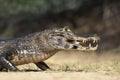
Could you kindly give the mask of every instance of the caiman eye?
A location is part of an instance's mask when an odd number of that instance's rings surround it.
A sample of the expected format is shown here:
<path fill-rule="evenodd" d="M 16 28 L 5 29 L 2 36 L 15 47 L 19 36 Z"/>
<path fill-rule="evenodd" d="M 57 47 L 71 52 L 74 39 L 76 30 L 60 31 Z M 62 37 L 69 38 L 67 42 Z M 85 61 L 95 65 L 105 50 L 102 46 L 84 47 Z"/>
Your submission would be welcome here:
<path fill-rule="evenodd" d="M 67 32 L 71 31 L 71 30 L 67 28 L 63 28 L 63 31 L 67 31 Z"/>

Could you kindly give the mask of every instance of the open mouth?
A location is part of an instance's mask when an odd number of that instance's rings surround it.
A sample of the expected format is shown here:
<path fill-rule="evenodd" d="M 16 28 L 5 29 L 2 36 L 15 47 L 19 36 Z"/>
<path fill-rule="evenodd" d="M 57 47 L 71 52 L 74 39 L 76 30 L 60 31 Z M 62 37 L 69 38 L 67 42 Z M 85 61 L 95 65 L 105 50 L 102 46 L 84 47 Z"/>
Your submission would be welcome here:
<path fill-rule="evenodd" d="M 98 41 L 101 39 L 98 37 L 90 37 L 86 38 L 82 37 L 78 37 L 74 38 L 74 40 L 67 39 L 69 40 L 66 41 L 72 44 L 74 44 L 72 47 L 72 49 L 85 50 L 97 50 L 98 46 Z"/>
<path fill-rule="evenodd" d="M 86 38 L 81 38 L 83 39 L 79 38 L 77 41 L 77 43 L 82 46 L 80 47 L 87 50 L 96 50 L 98 47 L 98 39 L 94 37 L 90 37 Z"/>

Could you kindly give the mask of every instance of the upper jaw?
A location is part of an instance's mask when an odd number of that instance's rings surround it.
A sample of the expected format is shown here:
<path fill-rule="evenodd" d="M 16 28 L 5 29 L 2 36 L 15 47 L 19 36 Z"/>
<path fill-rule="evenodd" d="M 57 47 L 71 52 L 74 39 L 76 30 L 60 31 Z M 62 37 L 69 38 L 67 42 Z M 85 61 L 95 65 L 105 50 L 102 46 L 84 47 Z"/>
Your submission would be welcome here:
<path fill-rule="evenodd" d="M 72 49 L 86 51 L 92 51 L 97 50 L 98 46 L 98 41 L 101 39 L 97 36 L 92 36 L 94 37 L 86 37 L 88 38 L 82 37 L 74 37 L 73 40 L 74 38 L 74 42 L 75 43 L 71 44 L 72 45 L 71 48 Z"/>

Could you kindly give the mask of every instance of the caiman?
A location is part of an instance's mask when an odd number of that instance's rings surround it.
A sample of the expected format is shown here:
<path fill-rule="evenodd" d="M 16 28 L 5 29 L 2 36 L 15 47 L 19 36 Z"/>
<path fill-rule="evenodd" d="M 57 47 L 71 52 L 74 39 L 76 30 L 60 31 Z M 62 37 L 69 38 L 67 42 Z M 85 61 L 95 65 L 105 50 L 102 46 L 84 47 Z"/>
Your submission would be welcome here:
<path fill-rule="evenodd" d="M 83 51 L 96 50 L 98 47 L 98 43 L 99 37 L 95 36 L 89 37 L 81 37 L 74 34 L 70 29 L 66 28 L 58 28 L 60 29 L 54 28 L 56 29 L 50 29 L 39 32 L 38 32 L 21 37 L 13 39 L 7 40 L 1 40 L 0 43 L 0 67 L 3 68 L 9 69 L 11 71 L 19 71 L 19 70 L 16 66 L 25 64 L 32 63 L 36 64 L 36 66 L 43 70 L 50 69 L 49 67 L 44 61 L 52 56 L 57 52 L 63 50 L 79 50 Z"/>

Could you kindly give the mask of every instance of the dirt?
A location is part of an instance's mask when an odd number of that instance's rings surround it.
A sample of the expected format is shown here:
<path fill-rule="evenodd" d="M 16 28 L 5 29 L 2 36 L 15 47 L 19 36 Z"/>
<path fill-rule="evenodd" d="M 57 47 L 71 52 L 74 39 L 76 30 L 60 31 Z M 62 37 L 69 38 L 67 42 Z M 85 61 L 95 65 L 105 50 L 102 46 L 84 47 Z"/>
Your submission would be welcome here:
<path fill-rule="evenodd" d="M 97 72 L 56 72 L 52 71 L 54 72 L 1 72 L 0 75 L 0 80 L 49 80 L 47 79 L 52 80 L 120 80 L 120 74 L 116 73 L 111 73 Z"/>
<path fill-rule="evenodd" d="M 38 70 L 35 65 L 28 65 L 28 64 L 21 66 L 17 67 L 20 69 L 32 69 L 33 71 L 22 72 L 0 72 L 0 80 L 120 80 L 120 72 L 118 72 L 117 71 L 119 71 L 119 65 L 118 63 L 114 63 L 114 64 L 105 65 L 99 66 L 102 67 L 103 68 L 99 68 L 101 69 L 97 71 L 95 70 L 90 70 L 89 72 L 89 69 L 94 69 L 92 68 L 96 66 L 96 65 L 92 65 L 91 67 L 83 68 L 83 71 L 68 71 L 64 71 L 64 67 L 63 69 L 62 67 L 60 71 L 43 71 Z M 74 54 L 70 54 L 74 52 L 72 52 L 70 52 L 65 54 L 61 53 L 55 55 L 57 56 L 54 56 L 47 61 L 48 63 L 50 62 L 51 64 L 51 62 L 55 64 L 63 64 L 65 62 L 71 62 L 69 63 L 79 62 L 80 64 L 85 63 L 85 64 L 89 63 L 90 64 L 95 62 L 96 63 L 105 62 L 110 61 L 114 61 L 112 60 L 119 62 L 120 58 L 120 55 L 113 55 L 109 53 L 110 54 L 99 55 L 97 56 L 96 54 L 92 53 L 93 54 L 89 53 L 90 54 L 84 53 L 77 53 L 75 51 Z M 55 66 L 49 64 L 51 68 L 55 69 L 57 67 L 53 67 Z M 38 71 L 34 71 L 35 70 L 33 69 L 37 69 Z M 97 66 L 96 68 L 99 67 L 98 65 Z M 117 64 L 117 68 L 116 66 Z M 77 70 L 77 68 L 75 69 Z M 116 70 L 117 70 L 116 72 L 115 71 Z"/>

